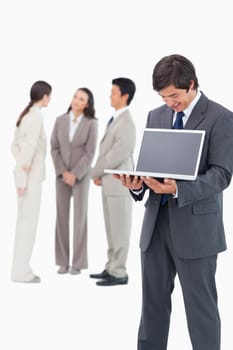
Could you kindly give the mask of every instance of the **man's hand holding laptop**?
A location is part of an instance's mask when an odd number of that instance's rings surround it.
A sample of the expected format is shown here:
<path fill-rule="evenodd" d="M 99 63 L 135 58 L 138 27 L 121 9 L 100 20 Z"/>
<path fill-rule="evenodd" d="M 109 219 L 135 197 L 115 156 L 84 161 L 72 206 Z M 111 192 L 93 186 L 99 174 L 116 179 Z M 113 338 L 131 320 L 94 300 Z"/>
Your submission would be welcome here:
<path fill-rule="evenodd" d="M 156 193 L 165 194 L 175 194 L 177 189 L 176 182 L 176 180 L 167 178 L 162 181 L 164 182 L 161 182 L 161 180 L 151 177 L 141 176 L 136 176 L 121 174 L 113 174 L 114 178 L 122 180 L 121 181 L 123 186 L 127 187 L 130 190 L 136 191 L 141 190 L 143 186 L 143 182 Z"/>

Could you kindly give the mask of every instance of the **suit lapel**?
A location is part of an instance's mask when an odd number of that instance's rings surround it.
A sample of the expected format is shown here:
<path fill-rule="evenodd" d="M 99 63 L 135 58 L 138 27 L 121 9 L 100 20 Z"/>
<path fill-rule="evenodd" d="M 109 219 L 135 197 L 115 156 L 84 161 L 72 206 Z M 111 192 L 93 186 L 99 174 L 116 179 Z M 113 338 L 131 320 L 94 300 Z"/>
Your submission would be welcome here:
<path fill-rule="evenodd" d="M 114 119 L 110 126 L 110 128 L 117 125 L 117 124 L 121 122 L 122 119 L 125 119 L 128 114 L 128 110 L 127 110 L 125 111 L 124 111 L 120 114 L 119 115 L 116 119 Z"/>
<path fill-rule="evenodd" d="M 161 128 L 169 129 L 172 128 L 173 118 L 173 110 L 169 108 L 166 108 L 164 112 L 161 113 Z"/>
<path fill-rule="evenodd" d="M 202 92 L 202 94 L 199 100 L 193 109 L 193 110 L 184 128 L 185 129 L 196 129 L 201 122 L 202 122 L 205 117 L 205 112 L 207 108 L 208 99 Z M 173 110 L 168 107 L 161 113 L 161 128 L 172 128 L 173 120 Z"/>
<path fill-rule="evenodd" d="M 81 120 L 79 125 L 75 132 L 73 137 L 72 142 L 73 143 L 78 136 L 79 135 L 81 134 L 83 129 L 85 128 L 86 120 L 87 120 L 85 116 L 83 116 L 82 120 Z"/>
<path fill-rule="evenodd" d="M 103 141 L 107 135 L 109 131 L 119 123 L 120 123 L 122 119 L 126 117 L 128 114 L 128 110 L 124 111 L 115 119 L 113 121 L 109 126 L 110 127 L 106 127 L 105 132 L 101 140 L 102 143 Z"/>
<path fill-rule="evenodd" d="M 205 117 L 205 112 L 207 108 L 208 99 L 207 98 L 204 94 L 202 94 L 199 100 L 193 109 L 189 118 L 186 124 L 184 129 L 196 129 L 201 122 L 202 122 Z"/>
<path fill-rule="evenodd" d="M 67 113 L 63 115 L 62 120 L 62 128 L 61 128 L 63 131 L 63 138 L 65 142 L 67 142 L 68 145 L 69 143 L 69 114 Z"/>

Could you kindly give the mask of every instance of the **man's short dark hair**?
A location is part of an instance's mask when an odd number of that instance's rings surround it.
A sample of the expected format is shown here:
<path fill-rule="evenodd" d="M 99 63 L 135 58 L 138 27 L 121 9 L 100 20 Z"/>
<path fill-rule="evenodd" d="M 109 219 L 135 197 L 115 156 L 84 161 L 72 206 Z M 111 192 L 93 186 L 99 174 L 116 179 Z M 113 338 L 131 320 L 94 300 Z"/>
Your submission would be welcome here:
<path fill-rule="evenodd" d="M 190 60 L 183 56 L 176 54 L 171 55 L 163 57 L 155 66 L 153 72 L 152 78 L 153 84 L 153 89 L 157 92 L 173 84 L 177 89 L 185 89 L 188 91 L 190 87 L 190 80 L 194 81 L 193 89 L 196 91 L 199 85 L 194 66 Z"/>
<path fill-rule="evenodd" d="M 131 79 L 127 78 L 120 77 L 120 78 L 113 79 L 112 82 L 113 85 L 117 85 L 119 88 L 121 92 L 121 95 L 129 94 L 128 95 L 127 105 L 129 105 L 133 98 L 136 90 L 136 88 L 135 84 Z"/>

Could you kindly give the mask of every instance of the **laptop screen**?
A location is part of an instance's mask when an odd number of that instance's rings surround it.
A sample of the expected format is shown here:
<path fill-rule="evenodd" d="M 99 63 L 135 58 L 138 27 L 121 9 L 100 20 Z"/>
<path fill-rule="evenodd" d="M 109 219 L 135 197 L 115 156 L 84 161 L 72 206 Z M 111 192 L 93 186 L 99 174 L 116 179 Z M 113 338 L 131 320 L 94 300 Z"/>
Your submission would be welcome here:
<path fill-rule="evenodd" d="M 190 130 L 182 129 L 184 130 L 170 129 L 152 129 L 146 128 L 143 132 L 142 140 L 136 161 L 135 172 L 143 174 L 151 174 L 151 176 L 176 178 L 177 179 L 185 179 L 190 180 L 195 179 L 197 175 L 204 138 L 205 131 L 201 130 Z"/>

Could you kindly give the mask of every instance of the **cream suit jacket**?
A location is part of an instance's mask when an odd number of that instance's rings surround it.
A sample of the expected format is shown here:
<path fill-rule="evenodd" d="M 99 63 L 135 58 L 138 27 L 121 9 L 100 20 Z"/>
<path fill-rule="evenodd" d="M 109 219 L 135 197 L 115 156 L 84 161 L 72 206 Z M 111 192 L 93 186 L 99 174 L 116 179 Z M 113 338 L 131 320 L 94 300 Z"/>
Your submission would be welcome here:
<path fill-rule="evenodd" d="M 16 163 L 14 171 L 16 188 L 26 188 L 29 182 L 42 182 L 45 178 L 45 167 L 46 145 L 46 137 L 43 125 L 43 116 L 38 106 L 32 106 L 29 111 L 23 118 L 21 122 L 19 127 L 16 128 L 13 142 L 11 148 L 13 155 L 15 159 Z M 28 173 L 22 168 L 25 166 L 30 167 L 30 171 Z"/>
<path fill-rule="evenodd" d="M 134 122 L 128 109 L 120 114 L 110 125 L 106 130 L 105 134 L 100 143 L 99 150 L 99 155 L 95 165 L 91 173 L 92 179 L 101 178 L 103 194 L 108 195 L 117 195 L 121 196 L 124 195 L 128 196 L 128 191 L 121 183 L 121 181 L 114 179 L 113 175 L 104 173 L 104 168 L 115 169 L 133 169 L 134 164 L 133 161 L 133 154 L 136 141 L 136 131 Z"/>

